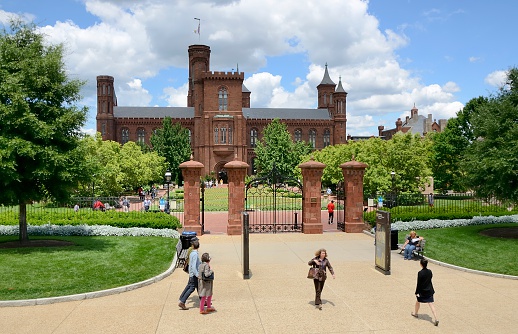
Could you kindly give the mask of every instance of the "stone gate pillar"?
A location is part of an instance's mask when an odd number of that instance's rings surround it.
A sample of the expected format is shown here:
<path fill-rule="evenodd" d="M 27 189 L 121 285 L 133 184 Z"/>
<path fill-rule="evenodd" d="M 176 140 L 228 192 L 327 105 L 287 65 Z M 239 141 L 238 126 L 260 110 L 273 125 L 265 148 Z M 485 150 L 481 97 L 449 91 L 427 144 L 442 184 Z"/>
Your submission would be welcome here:
<path fill-rule="evenodd" d="M 302 214 L 303 234 L 323 234 L 323 228 L 321 218 L 321 180 L 325 164 L 315 161 L 314 162 L 313 157 L 310 161 L 303 163 L 298 166 L 302 170 L 303 182 L 303 196 L 304 194 L 303 203 Z"/>
<path fill-rule="evenodd" d="M 363 179 L 365 170 L 369 165 L 354 160 L 354 156 L 353 155 L 352 160 L 341 165 L 344 181 L 344 192 L 346 197 L 345 206 L 345 215 L 344 219 L 345 223 L 345 232 L 354 233 L 360 233 L 364 230 L 363 211 Z"/>
<path fill-rule="evenodd" d="M 241 217 L 245 204 L 245 178 L 249 165 L 245 162 L 234 160 L 224 165 L 224 167 L 227 171 L 228 181 L 228 214 L 227 235 L 240 235 L 242 232 L 242 224 Z"/>
<path fill-rule="evenodd" d="M 194 231 L 199 236 L 203 234 L 200 218 L 200 178 L 204 166 L 201 162 L 193 161 L 191 155 L 191 160 L 180 164 L 179 167 L 182 171 L 182 175 L 184 180 L 184 222 L 183 226 L 185 231 Z"/>

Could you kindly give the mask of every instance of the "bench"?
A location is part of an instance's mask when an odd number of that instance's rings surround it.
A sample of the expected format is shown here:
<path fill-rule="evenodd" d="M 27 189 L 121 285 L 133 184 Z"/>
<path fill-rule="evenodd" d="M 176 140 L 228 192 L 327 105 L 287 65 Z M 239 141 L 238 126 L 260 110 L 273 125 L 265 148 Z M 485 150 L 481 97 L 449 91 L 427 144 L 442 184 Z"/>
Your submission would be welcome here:
<path fill-rule="evenodd" d="M 178 240 L 176 247 L 176 254 L 177 256 L 176 267 L 183 267 L 183 266 L 185 263 L 187 257 L 188 249 L 183 249 L 182 243 L 181 240 Z"/>
<path fill-rule="evenodd" d="M 425 247 L 426 241 L 427 240 L 423 239 L 415 246 L 417 247 L 413 250 L 413 254 L 419 258 L 424 258 Z M 399 254 L 403 253 L 404 249 L 402 248 L 403 244 L 398 244 Z M 405 240 L 407 239 L 409 235 L 406 235 Z"/>

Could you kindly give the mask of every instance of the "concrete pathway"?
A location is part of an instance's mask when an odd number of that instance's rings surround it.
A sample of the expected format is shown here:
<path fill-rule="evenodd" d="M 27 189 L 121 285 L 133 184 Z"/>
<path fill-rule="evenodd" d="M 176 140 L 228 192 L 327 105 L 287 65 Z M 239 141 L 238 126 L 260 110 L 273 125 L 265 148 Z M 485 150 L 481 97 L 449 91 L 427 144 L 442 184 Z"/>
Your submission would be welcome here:
<path fill-rule="evenodd" d="M 517 333 L 516 311 L 518 307 L 518 280 L 491 277 L 464 272 L 432 264 L 428 265 L 434 274 L 435 300 L 440 322 L 438 327 L 433 326 L 431 313 L 427 305 L 422 305 L 419 319 L 411 318 L 415 300 L 414 294 L 417 272 L 420 268 L 418 261 L 404 261 L 402 256 L 392 251 L 392 275 L 384 275 L 374 269 L 374 253 L 373 238 L 364 234 L 348 234 L 340 232 L 330 232 L 320 235 L 284 234 L 251 235 L 250 264 L 252 276 L 247 280 L 242 279 L 242 237 L 217 234 L 208 234 L 201 237 L 201 252 L 210 252 L 215 271 L 214 296 L 213 303 L 218 312 L 207 315 L 199 315 L 197 296 L 193 295 L 187 302 L 188 311 L 178 309 L 178 298 L 187 281 L 187 276 L 182 270 L 175 270 L 172 275 L 154 284 L 128 292 L 104 297 L 46 305 L 0 308 L 0 333 L 240 333 L 402 333 L 406 332 L 431 333 Z M 313 282 L 306 278 L 308 263 L 316 249 L 326 247 L 337 278 L 327 280 L 322 297 L 324 302 L 322 311 L 315 309 Z"/>

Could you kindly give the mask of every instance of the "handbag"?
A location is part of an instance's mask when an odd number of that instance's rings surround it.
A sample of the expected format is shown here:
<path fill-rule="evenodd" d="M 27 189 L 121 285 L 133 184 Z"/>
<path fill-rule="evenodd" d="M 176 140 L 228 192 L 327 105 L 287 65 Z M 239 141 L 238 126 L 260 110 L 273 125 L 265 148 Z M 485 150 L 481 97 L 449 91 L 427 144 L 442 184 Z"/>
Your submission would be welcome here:
<path fill-rule="evenodd" d="M 307 278 L 310 279 L 315 279 L 316 276 L 318 272 L 318 268 L 312 267 L 311 267 L 308 272 Z"/>
<path fill-rule="evenodd" d="M 189 273 L 189 263 L 186 261 L 183 267 L 183 271 L 186 273 Z"/>
<path fill-rule="evenodd" d="M 206 276 L 205 273 L 202 273 L 202 280 L 205 281 L 213 281 L 214 279 L 214 272 L 213 272 L 208 276 Z"/>

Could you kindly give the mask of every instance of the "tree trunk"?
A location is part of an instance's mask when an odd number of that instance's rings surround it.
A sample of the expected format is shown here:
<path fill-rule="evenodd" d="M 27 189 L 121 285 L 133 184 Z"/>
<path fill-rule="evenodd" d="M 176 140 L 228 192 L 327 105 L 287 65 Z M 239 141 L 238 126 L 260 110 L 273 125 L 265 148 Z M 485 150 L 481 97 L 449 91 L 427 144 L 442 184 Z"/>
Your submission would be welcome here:
<path fill-rule="evenodd" d="M 27 222 L 26 219 L 26 203 L 24 202 L 20 202 L 19 207 L 19 241 L 22 243 L 28 242 Z"/>

